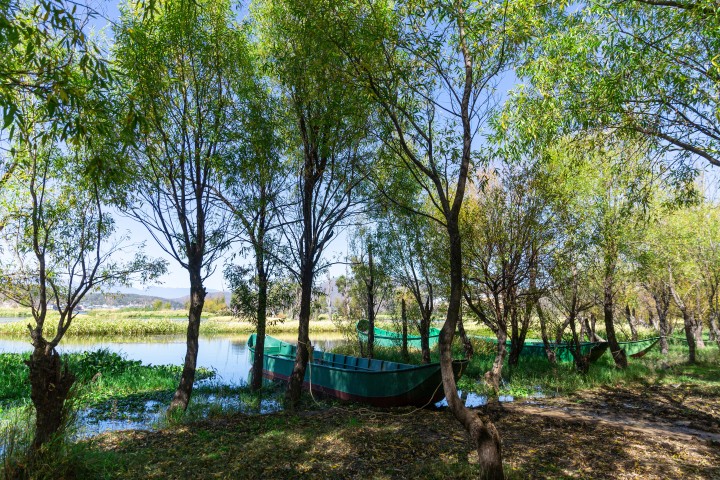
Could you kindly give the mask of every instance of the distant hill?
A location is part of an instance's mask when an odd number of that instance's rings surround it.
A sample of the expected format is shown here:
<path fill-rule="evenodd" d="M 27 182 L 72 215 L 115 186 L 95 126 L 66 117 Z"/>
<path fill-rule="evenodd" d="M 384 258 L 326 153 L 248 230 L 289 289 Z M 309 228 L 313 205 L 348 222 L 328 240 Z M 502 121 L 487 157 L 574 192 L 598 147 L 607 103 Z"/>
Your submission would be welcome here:
<path fill-rule="evenodd" d="M 224 295 L 226 305 L 230 306 L 231 292 L 224 292 L 212 291 L 208 290 L 208 294 L 206 296 L 206 300 L 218 298 L 222 298 Z M 190 300 L 190 295 L 185 295 L 185 296 L 173 299 L 173 301 L 178 302 L 184 305 L 184 304 Z"/>
<path fill-rule="evenodd" d="M 99 307 L 103 306 L 112 307 L 121 307 L 138 306 L 143 307 L 153 305 L 154 302 L 158 301 L 170 303 L 171 308 L 184 308 L 184 303 L 180 301 L 156 296 L 144 295 L 129 293 L 114 293 L 110 294 L 96 293 L 89 293 L 83 299 L 82 304 L 85 306 L 92 306 Z"/>
<path fill-rule="evenodd" d="M 181 297 L 189 293 L 189 288 L 177 288 L 171 287 L 152 286 L 143 288 L 119 287 L 113 289 L 119 293 L 128 294 L 132 294 L 169 299 L 173 299 Z"/>

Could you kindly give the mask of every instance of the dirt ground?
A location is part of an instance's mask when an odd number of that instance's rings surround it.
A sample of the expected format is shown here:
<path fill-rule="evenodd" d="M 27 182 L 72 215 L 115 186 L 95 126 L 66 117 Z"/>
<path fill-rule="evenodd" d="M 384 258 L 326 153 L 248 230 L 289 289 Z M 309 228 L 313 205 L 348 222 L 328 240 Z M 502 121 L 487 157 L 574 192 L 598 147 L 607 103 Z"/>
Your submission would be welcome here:
<path fill-rule="evenodd" d="M 306 478 L 391 479 L 420 478 L 474 478 L 478 475 L 477 456 L 464 432 L 448 411 L 410 410 L 380 411 L 355 407 L 340 407 L 293 416 L 285 414 L 224 417 L 157 432 L 125 432 L 102 435 L 88 445 L 103 466 L 102 478 Z M 574 396 L 501 404 L 493 403 L 476 411 L 494 422 L 502 437 L 504 461 L 508 478 L 668 479 L 720 479 L 720 391 L 689 385 L 650 385 L 641 387 L 590 390 Z"/>

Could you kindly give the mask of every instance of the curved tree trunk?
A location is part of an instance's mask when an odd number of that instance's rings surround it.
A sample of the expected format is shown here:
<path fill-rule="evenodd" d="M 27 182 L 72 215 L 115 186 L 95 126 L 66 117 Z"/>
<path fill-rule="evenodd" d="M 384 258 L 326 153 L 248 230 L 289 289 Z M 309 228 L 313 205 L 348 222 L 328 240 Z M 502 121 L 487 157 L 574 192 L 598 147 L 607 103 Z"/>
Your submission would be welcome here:
<path fill-rule="evenodd" d="M 502 377 L 502 369 L 504 361 L 507 355 L 507 348 L 506 344 L 507 340 L 507 335 L 504 328 L 499 328 L 496 334 L 497 339 L 496 354 L 495 359 L 491 368 L 488 372 L 485 373 L 484 377 L 487 383 L 495 390 L 496 394 L 498 393 Z"/>
<path fill-rule="evenodd" d="M 493 424 L 489 422 L 483 422 L 478 415 L 464 406 L 458 395 L 452 364 L 452 342 L 459 319 L 462 297 L 462 258 L 461 241 L 457 221 L 448 221 L 448 229 L 450 244 L 450 291 L 447 316 L 440 334 L 440 347 L 441 371 L 444 390 L 449 408 L 455 417 L 465 428 L 471 438 L 479 456 L 479 463 L 482 469 L 481 479 L 504 479 L 501 454 L 501 444 L 499 435 Z"/>
<path fill-rule="evenodd" d="M 713 311 L 710 315 L 709 321 L 710 323 L 710 327 L 713 333 L 715 341 L 718 345 L 719 349 L 720 347 L 720 329 L 718 326 L 717 317 L 717 313 Z"/>
<path fill-rule="evenodd" d="M 697 348 L 700 349 L 704 349 L 705 345 L 703 337 L 703 324 L 702 317 L 698 315 L 699 316 L 695 316 L 695 323 L 693 331 Z"/>
<path fill-rule="evenodd" d="M 683 299 L 674 288 L 672 283 L 670 283 L 669 290 L 678 308 L 682 312 L 685 334 L 689 349 L 689 363 L 693 365 L 696 361 L 696 340 L 695 336 L 696 324 L 694 316 Z"/>
<path fill-rule="evenodd" d="M 667 355 L 669 351 L 669 347 L 667 337 L 671 334 L 667 316 L 672 298 L 671 291 L 666 286 L 662 286 L 661 289 L 656 292 L 651 292 L 651 294 L 655 303 L 655 308 L 657 315 L 657 324 L 660 335 L 660 342 L 661 352 L 663 355 Z"/>
<path fill-rule="evenodd" d="M 171 402 L 168 411 L 179 409 L 186 410 L 189 404 L 192 392 L 195 377 L 199 344 L 199 332 L 202 312 L 206 295 L 206 291 L 202 283 L 201 270 L 200 265 L 195 265 L 190 272 L 190 304 L 188 318 L 188 325 L 186 339 L 186 354 L 183 369 L 178 387 Z"/>
<path fill-rule="evenodd" d="M 569 324 L 568 320 L 566 319 L 561 325 L 557 327 L 556 332 L 556 334 L 555 343 L 559 345 L 563 342 L 563 339 L 565 331 L 568 328 Z"/>

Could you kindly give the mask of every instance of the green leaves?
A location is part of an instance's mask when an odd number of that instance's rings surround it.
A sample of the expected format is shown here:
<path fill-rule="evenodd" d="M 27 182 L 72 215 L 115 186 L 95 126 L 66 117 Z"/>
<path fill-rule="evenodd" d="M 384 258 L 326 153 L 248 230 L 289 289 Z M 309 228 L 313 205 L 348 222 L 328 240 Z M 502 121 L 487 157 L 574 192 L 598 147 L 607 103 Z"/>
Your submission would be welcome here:
<path fill-rule="evenodd" d="M 97 94 L 107 88 L 112 79 L 105 60 L 98 49 L 82 31 L 84 19 L 94 14 L 89 10 L 79 13 L 76 6 L 68 4 L 61 0 L 40 0 L 28 3 L 9 0 L 0 7 L 0 45 L 4 51 L 0 61 L 0 109 L 3 115 L 2 129 L 7 130 L 11 138 L 18 128 L 27 122 L 26 111 L 19 106 L 23 102 L 33 102 L 36 106 L 34 123 L 45 123 L 45 128 L 38 135 L 60 135 L 61 139 L 74 141 L 88 133 L 88 125 L 79 118 L 89 96 Z"/>
<path fill-rule="evenodd" d="M 720 46 L 720 16 L 707 14 L 702 7 L 677 8 L 638 1 L 620 3 L 597 0 L 582 7 L 569 9 L 558 8 L 558 14 L 543 26 L 543 34 L 532 41 L 518 73 L 531 81 L 534 89 L 523 94 L 547 99 L 546 103 L 555 104 L 562 112 L 553 125 L 564 133 L 593 129 L 612 129 L 622 134 L 641 134 L 654 143 L 655 148 L 677 159 L 686 160 L 701 158 L 713 164 L 719 164 L 720 139 L 720 125 L 717 120 L 719 75 L 712 63 Z"/>

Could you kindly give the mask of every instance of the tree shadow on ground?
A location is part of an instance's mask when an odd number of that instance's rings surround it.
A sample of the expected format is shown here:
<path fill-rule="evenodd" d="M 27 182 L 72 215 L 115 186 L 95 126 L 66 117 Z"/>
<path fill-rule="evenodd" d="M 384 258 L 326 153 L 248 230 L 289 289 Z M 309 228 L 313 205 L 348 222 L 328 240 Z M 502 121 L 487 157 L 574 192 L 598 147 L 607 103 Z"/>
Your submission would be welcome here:
<path fill-rule="evenodd" d="M 104 435 L 87 443 L 87 450 L 102 467 L 103 476 L 117 478 L 476 478 L 478 474 L 477 457 L 465 433 L 449 412 L 405 409 L 385 411 L 348 406 L 293 415 L 283 413 L 261 416 L 237 415 L 212 419 L 157 432 L 126 432 Z M 720 451 L 701 442 L 689 445 L 659 437 L 648 437 L 614 426 L 513 413 L 491 406 L 488 411 L 502 435 L 506 469 L 511 478 L 616 478 L 626 476 L 640 476 L 644 478 L 711 478 L 720 474 Z"/>

